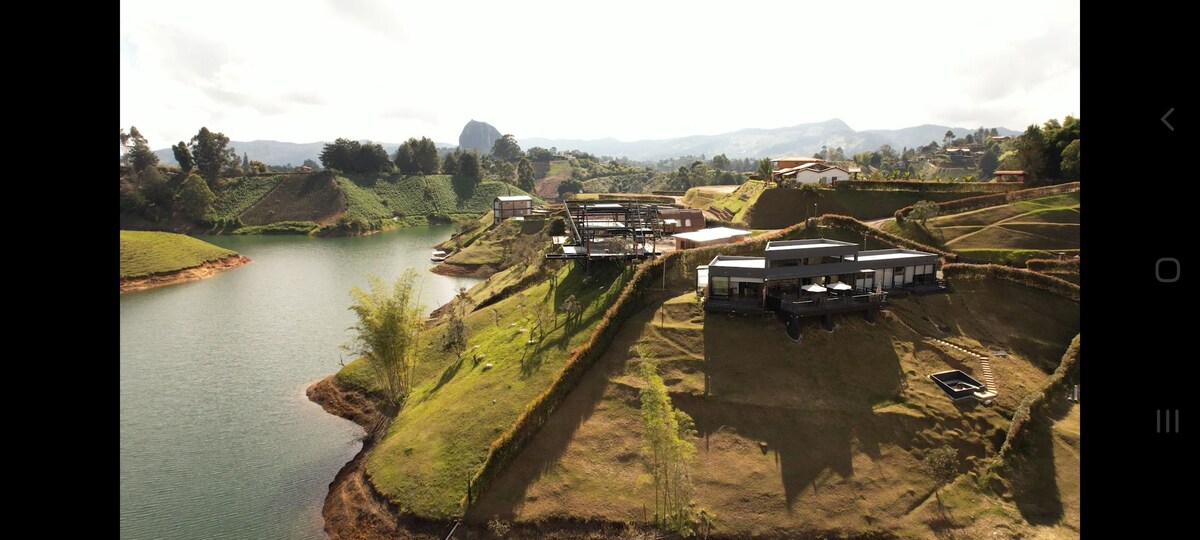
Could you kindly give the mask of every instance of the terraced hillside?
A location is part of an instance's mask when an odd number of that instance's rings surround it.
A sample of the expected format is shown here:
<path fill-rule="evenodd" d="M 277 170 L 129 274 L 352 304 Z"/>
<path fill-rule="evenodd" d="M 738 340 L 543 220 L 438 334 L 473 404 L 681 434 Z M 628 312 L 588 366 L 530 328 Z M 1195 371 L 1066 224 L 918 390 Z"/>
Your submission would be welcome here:
<path fill-rule="evenodd" d="M 911 223 L 901 226 L 893 222 L 884 225 L 884 230 L 950 250 L 970 258 L 999 262 L 1021 263 L 1032 258 L 1054 258 L 1059 251 L 1071 255 L 1078 254 L 1080 246 L 1080 193 L 1075 192 L 1017 202 L 934 218 L 923 228 Z"/>

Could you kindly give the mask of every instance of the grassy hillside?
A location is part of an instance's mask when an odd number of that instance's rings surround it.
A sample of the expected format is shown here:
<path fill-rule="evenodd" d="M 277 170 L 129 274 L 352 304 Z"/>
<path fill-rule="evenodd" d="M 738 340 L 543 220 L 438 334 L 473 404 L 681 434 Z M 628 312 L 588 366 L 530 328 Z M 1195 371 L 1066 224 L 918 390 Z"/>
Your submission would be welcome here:
<path fill-rule="evenodd" d="M 767 187 L 767 182 L 755 180 L 748 180 L 732 191 L 727 191 L 723 187 L 709 186 L 689 189 L 684 196 L 683 202 L 691 207 L 703 209 L 723 220 L 745 223 L 748 209 L 752 207 Z"/>
<path fill-rule="evenodd" d="M 1031 258 L 1054 258 L 1059 251 L 1074 255 L 1079 252 L 1080 194 L 1076 192 L 1018 202 L 934 218 L 924 228 L 912 223 L 901 225 L 892 222 L 885 224 L 884 230 L 959 253 L 967 257 L 998 262 L 1022 263 Z"/>
<path fill-rule="evenodd" d="M 636 345 L 656 357 L 675 404 L 694 418 L 699 434 L 692 474 L 698 507 L 715 514 L 718 534 L 739 537 L 859 537 L 899 530 L 912 537 L 976 535 L 995 526 L 1013 534 L 1036 536 L 1049 521 L 1027 519 L 1021 504 L 1053 506 L 1053 501 L 1007 500 L 979 491 L 968 473 L 983 471 L 1003 440 L 1013 411 L 1025 395 L 1038 389 L 1048 376 L 1045 367 L 1058 359 L 1078 328 L 1078 303 L 1007 282 L 959 280 L 954 294 L 894 300 L 888 314 L 869 324 L 859 316 L 838 316 L 832 334 L 813 321 L 805 323 L 801 342 L 792 342 L 776 319 L 702 313 L 685 280 L 672 278 L 669 285 L 678 296 L 654 303 L 626 322 L 604 355 L 533 440 L 476 503 L 468 517 L 478 522 L 496 517 L 524 522 L 563 518 L 642 522 L 654 502 L 641 451 Z M 974 350 L 1005 349 L 1010 355 L 991 364 L 1001 393 L 992 407 L 950 401 L 925 375 L 954 368 L 981 376 L 979 361 L 920 338 L 911 327 Z M 959 451 L 962 477 L 940 497 L 956 507 L 951 517 L 930 518 L 937 506 L 934 482 L 921 471 L 920 460 L 926 450 L 949 443 Z M 1059 521 L 1078 520 L 1078 505 L 1068 503 L 1079 491 L 1062 491 L 1068 510 Z M 1063 456 L 1061 474 L 1078 478 L 1078 462 Z"/>
<path fill-rule="evenodd" d="M 747 220 L 750 226 L 757 229 L 781 228 L 799 222 L 812 215 L 815 202 L 817 215 L 828 213 L 846 215 L 862 220 L 880 219 L 892 216 L 895 211 L 923 199 L 938 202 L 986 194 L 971 192 L 926 192 L 895 190 L 853 190 L 821 189 L 816 196 L 791 188 L 777 188 L 764 191 L 749 210 Z"/>
<path fill-rule="evenodd" d="M 324 174 L 308 174 L 306 175 L 284 175 L 278 182 L 276 186 L 242 212 L 240 216 L 241 222 L 246 225 L 267 225 L 273 223 L 287 221 L 309 221 L 321 224 L 329 224 L 336 220 L 346 206 L 345 197 L 332 177 Z M 231 192 L 228 188 L 222 190 L 215 204 L 230 205 L 230 199 L 238 200 L 242 205 L 248 198 L 248 188 L 236 188 Z"/>
<path fill-rule="evenodd" d="M 356 222 L 360 230 L 376 229 L 399 224 L 423 224 L 431 220 L 446 220 L 478 216 L 491 210 L 493 198 L 499 195 L 521 195 L 526 193 L 513 186 L 497 182 L 485 182 L 473 187 L 456 186 L 453 179 L 448 175 L 406 176 L 395 173 L 384 175 L 350 175 L 333 177 L 332 173 L 290 174 L 240 178 L 228 183 L 216 192 L 214 207 L 217 221 L 228 222 L 239 220 L 249 233 L 279 232 L 305 233 L 314 227 L 273 226 L 283 222 L 301 222 L 327 226 L 349 221 Z"/>
<path fill-rule="evenodd" d="M 552 289 L 549 281 L 544 281 L 466 316 L 470 336 L 467 351 L 461 360 L 441 346 L 444 323 L 422 333 L 422 360 L 416 390 L 366 461 L 366 471 L 379 492 L 405 510 L 420 516 L 446 518 L 460 511 L 459 501 L 465 496 L 465 479 L 475 472 L 487 454 L 489 443 L 512 424 L 527 403 L 546 388 L 572 350 L 588 338 L 595 323 L 616 297 L 629 272 L 599 270 L 589 277 L 575 266 L 558 269 L 558 286 Z M 561 315 L 543 336 L 535 330 L 538 306 L 557 307 L 570 295 L 574 295 L 584 307 L 577 323 L 567 324 Z M 366 367 L 354 361 L 339 373 L 339 378 L 350 383 L 368 387 Z M 477 289 L 491 289 L 496 284 L 484 282 Z"/>
<path fill-rule="evenodd" d="M 185 235 L 164 232 L 146 231 L 122 231 L 120 233 L 120 273 L 122 278 L 131 278 L 195 267 L 207 262 L 231 256 L 238 253 Z"/>

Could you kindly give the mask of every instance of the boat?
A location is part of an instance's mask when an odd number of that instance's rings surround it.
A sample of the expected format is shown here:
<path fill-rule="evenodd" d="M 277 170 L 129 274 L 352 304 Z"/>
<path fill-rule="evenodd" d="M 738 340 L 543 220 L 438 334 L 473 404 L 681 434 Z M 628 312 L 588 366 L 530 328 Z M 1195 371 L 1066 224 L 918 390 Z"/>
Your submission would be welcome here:
<path fill-rule="evenodd" d="M 442 250 L 434 250 L 431 257 L 431 262 L 442 262 L 446 260 L 447 253 Z"/>

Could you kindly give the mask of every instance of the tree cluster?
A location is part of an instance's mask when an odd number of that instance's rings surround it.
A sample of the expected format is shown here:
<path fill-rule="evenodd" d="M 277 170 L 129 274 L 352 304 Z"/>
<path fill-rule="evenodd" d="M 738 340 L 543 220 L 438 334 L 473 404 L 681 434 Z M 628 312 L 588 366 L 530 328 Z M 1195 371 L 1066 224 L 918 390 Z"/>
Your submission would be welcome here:
<path fill-rule="evenodd" d="M 322 167 L 328 169 L 335 169 L 345 172 L 370 174 L 389 171 L 393 168 L 393 162 L 380 144 L 372 143 L 362 143 L 344 138 L 337 138 L 334 143 L 325 144 L 319 157 Z"/>
<path fill-rule="evenodd" d="M 1013 145 L 1016 151 L 1016 160 L 1020 167 L 1031 175 L 1031 183 L 1036 185 L 1075 180 L 1079 180 L 1079 147 L 1080 131 L 1079 120 L 1071 116 L 1067 116 L 1060 125 L 1058 119 L 1050 119 L 1041 126 L 1035 124 L 1028 126 L 1024 133 L 1014 141 Z"/>
<path fill-rule="evenodd" d="M 437 174 L 441 171 L 442 165 L 435 143 L 426 136 L 419 139 L 410 138 L 398 147 L 394 156 L 394 162 L 396 167 L 401 173 L 410 175 L 415 174 L 428 175 Z"/>

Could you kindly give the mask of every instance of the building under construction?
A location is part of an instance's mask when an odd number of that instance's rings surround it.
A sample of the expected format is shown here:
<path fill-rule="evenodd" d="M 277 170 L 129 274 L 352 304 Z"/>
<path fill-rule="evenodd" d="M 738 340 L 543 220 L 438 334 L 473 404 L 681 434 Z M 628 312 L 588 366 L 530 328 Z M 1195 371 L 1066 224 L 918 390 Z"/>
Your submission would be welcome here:
<path fill-rule="evenodd" d="M 638 260 L 659 254 L 671 246 L 670 240 L 665 237 L 663 223 L 658 206 L 635 200 L 609 200 L 585 201 L 573 200 L 565 203 L 568 236 L 558 252 L 547 254 L 548 259 L 580 260 L 586 264 L 596 260 Z"/>

